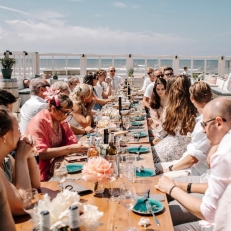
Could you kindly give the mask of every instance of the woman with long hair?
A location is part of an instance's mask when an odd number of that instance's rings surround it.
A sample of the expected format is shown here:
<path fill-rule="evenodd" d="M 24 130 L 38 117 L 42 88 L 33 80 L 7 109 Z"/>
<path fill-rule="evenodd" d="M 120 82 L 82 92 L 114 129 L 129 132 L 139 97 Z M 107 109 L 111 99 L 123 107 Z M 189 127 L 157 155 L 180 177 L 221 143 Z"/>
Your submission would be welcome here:
<path fill-rule="evenodd" d="M 207 83 L 203 82 L 195 82 L 189 89 L 190 94 L 190 98 L 192 102 L 197 109 L 199 115 L 196 119 L 196 124 L 193 131 L 191 135 L 191 142 L 188 144 L 187 149 L 180 160 L 176 160 L 171 162 L 166 162 L 158 163 L 155 165 L 158 170 L 165 172 L 168 176 L 189 175 L 187 174 L 196 175 L 201 175 L 206 172 L 208 168 L 207 161 L 207 157 L 209 152 L 211 148 L 210 142 L 207 137 L 202 128 L 201 123 L 203 120 L 203 110 L 206 104 L 212 100 L 213 95 L 210 87 Z"/>
<path fill-rule="evenodd" d="M 155 144 L 154 155 L 154 163 L 163 162 L 167 162 L 179 159 L 186 150 L 187 145 L 190 141 L 188 134 L 192 132 L 196 123 L 195 119 L 197 111 L 190 99 L 190 95 L 189 90 L 191 84 L 190 80 L 187 76 L 181 75 L 176 77 L 176 81 L 172 85 L 169 91 L 167 105 L 166 109 L 163 113 L 164 122 L 162 124 L 162 128 L 161 132 L 157 133 L 154 141 L 152 142 Z M 159 141 L 157 144 L 157 140 Z"/>
<path fill-rule="evenodd" d="M 23 204 L 21 195 L 22 191 L 31 188 L 31 187 L 38 188 L 40 187 L 39 172 L 36 161 L 34 156 L 37 152 L 34 147 L 35 145 L 35 141 L 30 135 L 21 137 L 17 120 L 13 114 L 9 109 L 4 106 L 0 106 L 0 145 L 1 149 L 0 156 L 0 161 L 1 165 L 0 172 L 0 177 L 3 184 L 6 190 L 7 194 L 7 198 L 11 211 L 13 215 L 21 215 L 26 213 L 23 209 Z M 5 159 L 8 155 L 10 153 L 16 149 L 15 161 L 11 162 L 11 159 L 6 162 Z"/>
<path fill-rule="evenodd" d="M 166 100 L 166 93 L 165 95 L 167 83 L 165 79 L 161 78 L 158 78 L 155 83 L 153 90 L 153 92 L 151 96 L 149 104 L 150 106 L 150 114 L 151 118 L 147 121 L 149 121 L 149 125 L 151 125 L 151 129 L 155 129 L 160 123 L 160 119 L 164 106 L 165 108 Z"/>
<path fill-rule="evenodd" d="M 39 153 L 39 159 L 40 177 L 41 181 L 47 181 L 51 178 L 53 174 L 52 170 L 54 159 L 60 157 L 61 161 L 64 156 L 73 153 L 86 153 L 88 148 L 84 146 L 80 146 L 77 142 L 76 138 L 70 127 L 69 123 L 66 120 L 68 116 L 72 114 L 73 110 L 72 109 L 73 103 L 67 95 L 54 92 L 53 95 L 48 96 L 47 100 L 48 102 L 48 109 L 44 109 L 34 116 L 29 123 L 26 130 L 26 134 L 31 134 L 35 138 L 36 142 L 36 147 Z"/>

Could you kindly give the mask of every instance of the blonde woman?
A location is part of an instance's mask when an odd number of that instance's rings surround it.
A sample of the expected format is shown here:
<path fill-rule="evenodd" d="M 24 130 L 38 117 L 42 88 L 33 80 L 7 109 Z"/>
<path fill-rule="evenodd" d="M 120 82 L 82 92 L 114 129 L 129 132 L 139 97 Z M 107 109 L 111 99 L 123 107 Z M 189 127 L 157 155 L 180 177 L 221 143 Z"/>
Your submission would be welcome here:
<path fill-rule="evenodd" d="M 84 128 L 91 126 L 92 121 L 92 117 L 93 113 L 92 110 L 95 103 L 95 99 L 93 93 L 93 87 L 87 84 L 80 84 L 79 86 L 75 87 L 71 95 L 71 98 L 73 102 L 73 111 L 74 109 L 73 116 L 75 120 L 76 120 L 78 124 Z"/>

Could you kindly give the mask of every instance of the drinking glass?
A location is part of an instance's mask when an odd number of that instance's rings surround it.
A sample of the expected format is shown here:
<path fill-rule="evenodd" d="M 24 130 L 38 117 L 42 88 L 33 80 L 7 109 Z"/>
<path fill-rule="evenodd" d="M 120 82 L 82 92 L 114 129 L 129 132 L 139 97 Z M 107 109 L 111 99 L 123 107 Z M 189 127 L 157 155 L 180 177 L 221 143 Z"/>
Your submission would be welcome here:
<path fill-rule="evenodd" d="M 64 182 L 68 175 L 67 169 L 65 164 L 61 162 L 56 162 L 54 166 L 54 176 L 60 183 L 61 187 L 61 191 L 63 190 L 63 186 L 62 183 Z"/>
<path fill-rule="evenodd" d="M 123 231 L 139 231 L 136 227 L 132 227 L 131 222 L 131 216 L 130 212 L 132 208 L 133 208 L 137 201 L 137 197 L 135 189 L 133 185 L 126 184 L 125 186 L 125 183 L 121 189 L 120 194 L 120 203 L 127 209 L 128 215 L 129 227 L 128 227 Z"/>
<path fill-rule="evenodd" d="M 126 130 L 128 130 L 128 129 L 130 126 L 130 122 L 129 117 L 124 117 L 123 120 L 123 125 Z"/>
<path fill-rule="evenodd" d="M 115 190 L 113 190 L 114 185 L 113 187 L 113 185 L 118 177 L 118 168 L 117 164 L 115 160 L 108 160 L 108 161 L 111 165 L 111 170 L 109 174 L 108 173 L 108 177 L 110 181 L 110 187 L 109 192 L 111 195 L 111 196 L 110 200 L 112 201 L 116 199 L 116 198 L 114 197 L 119 195 L 115 195 Z"/>
<path fill-rule="evenodd" d="M 120 153 L 121 149 L 120 151 L 120 142 L 122 138 L 119 136 L 117 136 L 116 139 L 115 144 L 117 151 L 117 153 Z"/>
<path fill-rule="evenodd" d="M 34 212 L 37 212 L 38 203 L 39 199 L 38 191 L 36 189 L 32 188 L 24 190 L 23 191 L 22 195 L 23 201 L 23 209 L 26 213 L 30 214 L 30 215 L 32 218 L 31 214 Z"/>

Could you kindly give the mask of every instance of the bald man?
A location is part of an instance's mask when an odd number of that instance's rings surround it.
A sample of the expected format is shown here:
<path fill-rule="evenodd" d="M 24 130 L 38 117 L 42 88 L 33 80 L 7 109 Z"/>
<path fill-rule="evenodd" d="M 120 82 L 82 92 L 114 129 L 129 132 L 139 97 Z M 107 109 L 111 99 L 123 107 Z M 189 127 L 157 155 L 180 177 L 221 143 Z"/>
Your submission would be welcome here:
<path fill-rule="evenodd" d="M 163 176 L 156 187 L 159 190 L 167 193 L 172 197 L 179 202 L 169 206 L 172 216 L 175 231 L 192 230 L 200 230 L 199 223 L 197 220 L 202 219 L 212 224 L 214 221 L 215 212 L 219 201 L 226 188 L 231 182 L 231 127 L 231 101 L 221 97 L 213 100 L 206 105 L 203 112 L 203 121 L 201 124 L 212 146 L 218 145 L 217 149 L 210 158 L 210 165 L 211 171 L 208 182 L 208 187 L 205 188 L 202 183 L 202 188 L 204 187 L 205 193 L 202 199 L 191 195 L 188 193 L 195 192 L 203 193 L 199 184 L 176 184 L 173 179 Z M 187 209 L 186 210 L 182 209 L 182 205 Z"/>

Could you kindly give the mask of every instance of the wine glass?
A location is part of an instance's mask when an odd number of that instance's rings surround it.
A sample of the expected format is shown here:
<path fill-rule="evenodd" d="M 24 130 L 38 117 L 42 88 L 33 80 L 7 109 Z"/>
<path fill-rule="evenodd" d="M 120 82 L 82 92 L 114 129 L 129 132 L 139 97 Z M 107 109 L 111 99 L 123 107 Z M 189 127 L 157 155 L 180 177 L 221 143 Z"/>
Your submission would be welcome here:
<path fill-rule="evenodd" d="M 123 126 L 124 126 L 127 131 L 130 126 L 130 122 L 129 117 L 124 117 L 123 120 Z"/>
<path fill-rule="evenodd" d="M 29 189 L 23 190 L 22 194 L 23 202 L 23 209 L 26 213 L 30 214 L 30 215 L 32 218 L 31 214 L 34 212 L 37 212 L 38 203 L 39 199 L 39 195 L 37 190 L 33 188 L 31 188 Z"/>
<path fill-rule="evenodd" d="M 67 169 L 65 164 L 61 162 L 56 162 L 54 166 L 54 176 L 60 183 L 61 187 L 61 191 L 63 190 L 63 186 L 62 183 L 64 182 L 68 175 Z"/>
<path fill-rule="evenodd" d="M 129 227 L 128 227 L 122 231 L 138 231 L 140 230 L 135 227 L 132 227 L 131 222 L 131 216 L 130 212 L 131 210 L 137 202 L 137 197 L 135 189 L 133 185 L 131 184 L 123 184 L 123 187 L 121 188 L 120 195 L 120 203 L 127 209 L 128 215 Z"/>
<path fill-rule="evenodd" d="M 111 170 L 109 174 L 108 173 L 108 177 L 110 181 L 110 187 L 109 192 L 111 196 L 110 199 L 110 201 L 115 201 L 116 199 L 117 198 L 114 198 L 119 196 L 119 192 L 120 190 L 118 186 L 117 188 L 118 184 L 118 168 L 117 164 L 115 160 L 108 160 L 108 161 L 111 165 Z"/>

